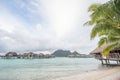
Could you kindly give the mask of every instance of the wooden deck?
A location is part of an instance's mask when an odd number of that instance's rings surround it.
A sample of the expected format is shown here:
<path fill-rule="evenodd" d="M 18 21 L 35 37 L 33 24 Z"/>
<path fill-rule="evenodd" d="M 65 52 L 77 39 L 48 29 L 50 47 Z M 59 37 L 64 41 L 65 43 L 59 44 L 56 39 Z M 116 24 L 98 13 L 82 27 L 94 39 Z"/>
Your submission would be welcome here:
<path fill-rule="evenodd" d="M 100 62 L 104 65 L 120 65 L 120 58 L 110 58 L 106 59 L 108 58 L 104 59 L 105 58 L 101 59 L 98 59 L 102 61 Z M 112 62 L 111 64 L 111 61 L 115 61 L 117 62 L 113 64 Z"/>

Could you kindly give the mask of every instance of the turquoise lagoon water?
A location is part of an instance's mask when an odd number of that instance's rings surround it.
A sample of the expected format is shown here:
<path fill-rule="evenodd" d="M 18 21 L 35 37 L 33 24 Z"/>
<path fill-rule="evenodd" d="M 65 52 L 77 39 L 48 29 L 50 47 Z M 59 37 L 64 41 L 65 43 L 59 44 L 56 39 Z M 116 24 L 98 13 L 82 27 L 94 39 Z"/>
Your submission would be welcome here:
<path fill-rule="evenodd" d="M 0 59 L 0 80 L 54 80 L 61 77 L 73 75 L 78 74 L 84 73 L 85 72 L 97 70 L 101 68 L 100 66 L 100 62 L 99 61 L 94 59 L 95 58 L 53 58 L 49 59 Z"/>

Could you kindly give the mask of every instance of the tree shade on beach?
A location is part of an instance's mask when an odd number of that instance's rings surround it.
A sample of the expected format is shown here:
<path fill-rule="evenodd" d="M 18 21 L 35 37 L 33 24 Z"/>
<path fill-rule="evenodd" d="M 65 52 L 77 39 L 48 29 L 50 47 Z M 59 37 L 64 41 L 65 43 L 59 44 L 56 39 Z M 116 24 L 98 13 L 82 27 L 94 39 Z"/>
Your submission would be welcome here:
<path fill-rule="evenodd" d="M 105 56 L 108 55 L 111 50 L 117 47 L 120 47 L 120 0 L 111 0 L 103 4 L 93 4 L 89 7 L 88 12 L 92 13 L 90 15 L 91 20 L 85 23 L 85 25 L 88 25 L 93 26 L 91 33 L 91 39 L 93 39 L 98 36 L 100 39 L 98 43 L 98 47 L 100 47 L 104 44 L 108 44 L 110 45 L 106 46 L 103 52 L 103 53 Z"/>

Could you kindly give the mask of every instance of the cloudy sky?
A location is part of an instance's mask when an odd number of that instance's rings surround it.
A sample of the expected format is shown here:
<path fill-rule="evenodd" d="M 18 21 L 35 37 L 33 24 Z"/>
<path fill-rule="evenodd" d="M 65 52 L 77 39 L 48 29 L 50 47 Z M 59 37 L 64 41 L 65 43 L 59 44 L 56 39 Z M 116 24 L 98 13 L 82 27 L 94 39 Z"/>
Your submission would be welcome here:
<path fill-rule="evenodd" d="M 32 51 L 36 52 L 39 51 L 43 51 L 52 52 L 58 49 L 65 49 L 73 51 L 75 50 L 81 53 L 83 53 L 87 54 L 97 46 L 97 43 L 98 39 L 92 40 L 91 42 L 90 37 L 90 35 L 91 27 L 84 27 L 83 24 L 87 21 L 89 20 L 89 14 L 87 10 L 90 5 L 94 3 L 103 3 L 109 0 L 0 0 L 0 53 L 4 53 L 10 51 L 23 52 Z"/>

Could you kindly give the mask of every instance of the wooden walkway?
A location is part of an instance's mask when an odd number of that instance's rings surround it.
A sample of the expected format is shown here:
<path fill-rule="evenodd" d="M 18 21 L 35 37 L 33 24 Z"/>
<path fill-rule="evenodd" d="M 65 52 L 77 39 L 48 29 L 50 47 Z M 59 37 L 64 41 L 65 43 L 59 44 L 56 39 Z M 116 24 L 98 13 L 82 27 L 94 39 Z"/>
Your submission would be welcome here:
<path fill-rule="evenodd" d="M 102 64 L 105 65 L 114 65 L 109 62 L 111 61 L 116 61 L 116 64 L 119 65 L 120 65 L 120 58 L 107 58 L 109 59 L 105 58 L 107 59 L 100 59 Z"/>

